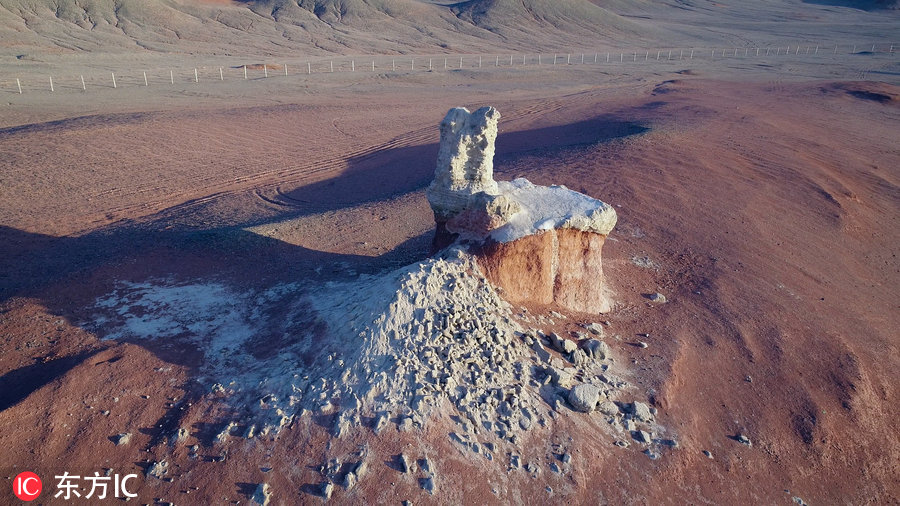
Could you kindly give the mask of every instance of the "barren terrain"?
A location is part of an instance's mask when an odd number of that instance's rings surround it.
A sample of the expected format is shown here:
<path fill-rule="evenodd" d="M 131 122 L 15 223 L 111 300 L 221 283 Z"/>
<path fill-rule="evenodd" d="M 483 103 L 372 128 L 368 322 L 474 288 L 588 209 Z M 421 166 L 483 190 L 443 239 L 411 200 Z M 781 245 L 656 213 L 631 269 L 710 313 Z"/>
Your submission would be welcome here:
<path fill-rule="evenodd" d="M 526 22 L 528 34 L 496 40 L 474 32 L 503 30 L 473 21 L 472 34 L 447 28 L 433 43 L 366 46 L 358 26 L 346 48 L 323 47 L 299 57 L 300 46 L 268 52 L 261 44 L 278 38 L 244 29 L 252 43 L 229 57 L 207 47 L 188 55 L 182 40 L 163 55 L 132 49 L 48 50 L 47 33 L 69 41 L 73 32 L 52 29 L 28 31 L 28 59 L 4 58 L 0 98 L 0 461 L 0 475 L 9 481 L 26 469 L 45 479 L 41 502 L 54 503 L 54 474 L 138 473 L 140 503 L 214 504 L 247 503 L 265 482 L 274 504 L 321 503 L 324 483 L 335 483 L 331 500 L 342 503 L 544 503 L 888 504 L 900 501 L 898 287 L 900 230 L 900 58 L 896 12 L 783 1 L 766 9 L 708 2 L 676 2 L 682 7 L 637 1 L 600 3 L 621 23 L 621 40 L 586 40 L 557 29 L 525 51 L 522 45 L 541 31 Z M 485 430 L 460 439 L 461 423 L 450 405 L 410 431 L 398 419 L 376 434 L 374 418 L 335 435 L 338 411 L 293 412 L 281 430 L 246 438 L 252 418 L 227 395 L 303 335 L 315 346 L 356 346 L 349 335 L 326 344 L 313 307 L 342 307 L 334 296 L 428 257 L 434 221 L 423 191 L 433 176 L 440 120 L 450 107 L 492 105 L 502 113 L 495 162 L 496 179 L 526 178 L 538 184 L 562 184 L 613 205 L 620 218 L 603 249 L 614 309 L 606 315 L 559 313 L 556 307 L 511 308 L 521 326 L 568 336 L 600 321 L 613 358 L 609 370 L 623 381 L 616 402 L 646 402 L 655 409 L 655 443 L 644 446 L 612 428 L 602 416 L 544 402 L 536 425 L 513 444 Z M 241 77 L 242 64 L 289 64 L 289 70 L 334 60 L 338 72 Z M 500 67 L 488 56 L 534 53 L 537 49 L 589 59 Z M 57 74 L 57 89 L 15 91 L 16 74 L 36 81 Z M 429 462 L 436 489 L 423 490 L 427 471 L 404 472 L 400 455 Z M 423 67 L 386 70 L 401 48 Z M 361 460 L 369 467 L 356 485 L 343 487 L 344 476 Z M 703 46 L 694 59 L 655 52 Z M 75 77 L 93 71 L 97 82 L 83 92 Z M 102 80 L 109 70 L 125 74 L 115 90 Z M 143 87 L 141 68 L 153 68 L 158 82 Z M 177 83 L 167 83 L 171 61 L 182 72 Z M 244 13 L 241 2 L 206 2 Z M 440 3 L 409 2 L 418 8 L 442 12 Z M 464 68 L 442 65 L 466 51 Z M 755 47 L 779 49 L 780 55 L 755 56 Z M 192 82 L 194 66 L 205 70 L 203 81 Z M 441 40 L 457 41 L 461 50 L 441 48 Z M 657 291 L 669 300 L 663 305 L 648 300 Z M 354 67 L 377 58 L 376 71 Z M 215 29 L 197 28 L 218 45 Z M 4 31 L 3 48 L 20 40 Z M 709 47 L 733 53 L 710 57 Z M 110 33 L 117 45 L 129 34 Z"/>

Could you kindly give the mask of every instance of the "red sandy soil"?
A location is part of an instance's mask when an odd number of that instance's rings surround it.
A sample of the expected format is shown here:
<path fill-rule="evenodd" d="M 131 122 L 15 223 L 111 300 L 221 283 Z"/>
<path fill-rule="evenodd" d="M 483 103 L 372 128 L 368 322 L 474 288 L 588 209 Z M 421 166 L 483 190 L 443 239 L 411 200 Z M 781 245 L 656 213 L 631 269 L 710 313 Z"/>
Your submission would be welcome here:
<path fill-rule="evenodd" d="M 432 218 L 422 192 L 436 159 L 437 124 L 448 107 L 461 104 L 462 91 L 419 87 L 373 90 L 350 101 L 282 106 L 172 110 L 96 116 L 0 131 L 4 151 L 0 297 L 0 472 L 10 481 L 21 469 L 40 473 L 140 472 L 155 460 L 171 462 L 165 481 L 140 475 L 140 500 L 198 504 L 246 503 L 258 482 L 270 483 L 275 504 L 318 503 L 315 488 L 326 479 L 319 468 L 334 456 L 351 463 L 363 448 L 369 455 L 369 474 L 349 493 L 338 485 L 333 499 L 350 503 L 650 503 L 788 504 L 796 496 L 812 504 L 900 502 L 898 310 L 897 304 L 900 189 L 898 142 L 900 87 L 868 82 L 725 82 L 678 74 L 627 89 L 571 86 L 567 92 L 480 90 L 477 106 L 490 102 L 503 113 L 495 163 L 498 180 L 525 176 L 537 184 L 563 184 L 615 205 L 620 219 L 604 248 L 605 271 L 614 293 L 615 309 L 603 317 L 575 314 L 544 329 L 576 330 L 576 323 L 608 319 L 607 339 L 640 398 L 659 408 L 659 422 L 680 445 L 652 461 L 637 445 L 619 449 L 594 415 L 563 412 L 545 428 L 532 430 L 519 448 L 498 447 L 495 462 L 460 451 L 447 434 L 458 429 L 447 419 L 436 419 L 422 432 L 373 434 L 368 427 L 334 440 L 323 417 L 303 417 L 275 437 L 212 442 L 227 408 L 191 382 L 199 356 L 160 345 L 106 341 L 89 324 L 92 303 L 121 281 L 153 278 L 214 279 L 235 287 L 263 287 L 280 280 L 318 279 L 314 268 L 347 262 L 364 271 L 399 265 L 427 255 Z M 436 461 L 438 492 L 430 497 L 419 486 L 420 475 L 401 474 L 395 457 L 402 452 Z M 536 479 L 522 471 L 507 473 L 507 451 L 542 464 Z M 557 476 L 546 465 L 565 451 L 572 454 L 571 472 Z M 180 426 L 191 429 L 187 441 L 170 446 L 164 439 Z M 135 434 L 130 445 L 117 447 L 108 438 L 123 431 Z M 663 292 L 670 302 L 652 306 L 643 294 Z M 737 434 L 749 436 L 752 447 L 736 442 Z"/>

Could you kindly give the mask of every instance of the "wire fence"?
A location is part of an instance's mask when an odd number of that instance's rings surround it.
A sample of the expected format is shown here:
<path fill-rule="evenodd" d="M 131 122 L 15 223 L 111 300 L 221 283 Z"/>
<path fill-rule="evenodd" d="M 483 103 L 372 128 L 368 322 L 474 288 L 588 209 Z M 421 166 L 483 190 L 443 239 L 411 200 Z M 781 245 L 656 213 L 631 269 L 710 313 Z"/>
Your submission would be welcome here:
<path fill-rule="evenodd" d="M 188 68 L 178 67 L 119 71 L 74 73 L 32 72 L 0 77 L 0 93 L 21 94 L 43 92 L 85 91 L 96 88 L 110 89 L 167 85 L 265 79 L 269 78 L 352 72 L 364 72 L 400 75 L 415 72 L 453 71 L 485 69 L 542 67 L 562 65 L 571 66 L 589 66 L 684 61 L 703 63 L 739 59 L 823 58 L 829 56 L 857 56 L 894 55 L 896 43 L 858 45 L 828 45 L 802 44 L 768 47 L 745 47 L 638 49 L 621 49 L 598 52 L 514 54 L 405 56 L 318 57 L 287 62 L 223 66 L 206 65 Z"/>

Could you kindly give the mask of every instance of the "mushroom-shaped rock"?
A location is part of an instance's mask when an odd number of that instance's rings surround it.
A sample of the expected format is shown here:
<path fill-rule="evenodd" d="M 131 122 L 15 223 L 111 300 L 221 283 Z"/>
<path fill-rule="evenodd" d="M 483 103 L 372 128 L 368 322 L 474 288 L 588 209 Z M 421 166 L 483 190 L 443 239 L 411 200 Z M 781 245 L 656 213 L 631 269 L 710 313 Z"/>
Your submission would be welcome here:
<path fill-rule="evenodd" d="M 456 243 L 464 244 L 477 257 L 479 265 L 493 285 L 501 289 L 504 297 L 511 303 L 557 304 L 567 309 L 584 312 L 605 312 L 611 309 L 606 292 L 601 262 L 601 248 L 617 219 L 614 209 L 606 203 L 562 186 L 536 186 L 524 178 L 497 182 L 493 178 L 493 153 L 500 115 L 493 107 L 484 107 L 472 113 L 462 107 L 450 110 L 441 124 L 441 142 L 434 179 L 426 193 L 436 220 L 435 251 Z"/>

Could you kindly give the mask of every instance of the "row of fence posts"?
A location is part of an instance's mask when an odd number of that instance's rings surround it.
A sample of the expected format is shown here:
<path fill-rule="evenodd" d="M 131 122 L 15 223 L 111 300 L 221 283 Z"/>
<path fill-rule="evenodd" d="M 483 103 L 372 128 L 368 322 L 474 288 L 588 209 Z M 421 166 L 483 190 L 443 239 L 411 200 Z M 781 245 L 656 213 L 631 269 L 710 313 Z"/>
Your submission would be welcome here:
<path fill-rule="evenodd" d="M 820 45 L 806 47 L 805 54 L 819 55 Z M 728 54 L 726 49 L 721 49 L 720 56 L 724 58 L 729 56 L 737 57 L 739 53 L 739 48 L 735 48 L 733 53 Z M 785 55 L 791 54 L 792 45 L 784 49 L 777 47 L 775 55 L 780 56 L 783 50 Z M 247 65 L 242 65 L 243 79 L 248 79 L 248 72 Z M 22 85 L 20 79 L 16 78 L 17 89 L 19 94 L 23 93 Z M 397 59 L 391 59 L 391 71 L 397 71 Z M 79 75 L 82 89 L 86 92 L 86 83 L 83 75 Z M 111 71 L 112 88 L 117 88 L 115 73 Z M 194 68 L 194 82 L 199 84 L 199 74 L 198 69 Z M 572 64 L 572 54 L 568 53 L 565 57 L 567 66 Z M 677 60 L 685 59 L 685 49 L 680 49 Z M 263 64 L 264 78 L 269 78 L 268 65 Z M 560 57 L 559 53 L 555 53 L 551 64 L 555 66 Z M 537 65 L 543 65 L 543 54 L 537 54 Z M 449 58 L 445 57 L 442 64 L 445 70 L 449 68 Z M 605 61 L 610 64 L 613 53 L 607 51 Z M 223 67 L 219 67 L 219 75 L 220 81 L 224 81 L 224 74 Z M 687 59 L 693 60 L 696 50 L 691 48 Z M 658 50 L 655 60 L 663 59 L 663 50 Z M 329 73 L 334 73 L 334 62 L 332 59 L 329 63 Z M 672 60 L 672 50 L 668 50 L 664 60 Z M 638 61 L 638 52 L 632 51 L 632 62 Z M 483 68 L 483 56 L 478 56 L 478 68 Z M 283 68 L 284 76 L 289 76 L 288 65 L 284 63 Z M 170 83 L 175 85 L 174 71 L 170 70 Z M 149 86 L 146 70 L 143 75 L 144 86 Z M 509 67 L 514 66 L 514 55 L 509 55 Z M 410 58 L 410 69 L 415 70 L 415 58 Z M 55 91 L 52 76 L 49 79 L 51 93 Z M 580 53 L 580 64 L 585 64 L 585 53 Z M 593 63 L 598 63 L 600 53 L 594 53 Z M 433 58 L 428 59 L 428 69 L 433 70 Z M 798 45 L 794 51 L 793 55 L 799 55 L 802 46 Z M 312 74 L 311 62 L 307 62 L 307 74 Z M 710 57 L 715 59 L 718 49 L 712 49 Z M 644 61 L 648 61 L 651 53 L 648 49 L 645 53 Z M 754 48 L 756 57 L 761 56 L 761 48 Z M 355 60 L 351 60 L 351 71 L 356 72 Z M 461 55 L 458 68 L 463 69 L 464 59 Z M 371 66 L 372 73 L 376 70 L 376 62 L 372 59 Z M 495 66 L 500 67 L 500 55 L 495 58 Z M 527 66 L 527 55 L 522 56 L 522 65 Z M 765 56 L 771 56 L 771 48 L 765 48 Z M 621 52 L 619 61 L 624 62 L 626 53 Z M 744 56 L 749 56 L 750 48 L 744 48 Z M 853 45 L 851 54 L 856 53 L 858 45 Z M 839 45 L 834 45 L 833 54 L 837 54 Z M 888 52 L 894 53 L 894 44 L 891 44 Z M 871 52 L 875 53 L 877 44 L 873 44 Z"/>

